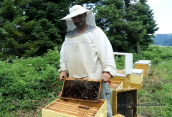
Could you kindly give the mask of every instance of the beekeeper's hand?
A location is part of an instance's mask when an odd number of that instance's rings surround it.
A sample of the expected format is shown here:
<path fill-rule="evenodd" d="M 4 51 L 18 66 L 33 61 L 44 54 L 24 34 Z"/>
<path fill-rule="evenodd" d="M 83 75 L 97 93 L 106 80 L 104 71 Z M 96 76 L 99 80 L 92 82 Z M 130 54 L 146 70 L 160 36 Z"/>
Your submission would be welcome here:
<path fill-rule="evenodd" d="M 102 77 L 101 79 L 103 83 L 105 83 L 109 81 L 111 77 L 111 74 L 108 72 L 103 72 Z"/>
<path fill-rule="evenodd" d="M 67 79 L 67 75 L 66 72 L 62 71 L 62 73 L 61 71 L 59 77 L 61 81 L 65 79 L 66 77 Z"/>

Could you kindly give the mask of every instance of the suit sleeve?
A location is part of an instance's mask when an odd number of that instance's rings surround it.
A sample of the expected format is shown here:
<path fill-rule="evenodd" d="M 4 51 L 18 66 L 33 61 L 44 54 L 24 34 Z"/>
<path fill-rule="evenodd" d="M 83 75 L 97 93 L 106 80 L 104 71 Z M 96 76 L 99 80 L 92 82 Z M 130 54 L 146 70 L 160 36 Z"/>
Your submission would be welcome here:
<path fill-rule="evenodd" d="M 98 27 L 97 27 L 98 29 L 95 34 L 96 48 L 98 56 L 100 59 L 102 63 L 103 69 L 103 71 L 109 72 L 112 76 L 115 76 L 116 72 L 117 72 L 116 67 L 115 61 L 113 53 L 113 50 L 111 44 L 109 40 L 103 31 Z"/>
<path fill-rule="evenodd" d="M 68 75 L 67 65 L 67 61 L 65 57 L 64 48 L 64 43 L 63 43 L 60 53 L 60 69 L 58 71 L 60 72 L 65 71 Z"/>

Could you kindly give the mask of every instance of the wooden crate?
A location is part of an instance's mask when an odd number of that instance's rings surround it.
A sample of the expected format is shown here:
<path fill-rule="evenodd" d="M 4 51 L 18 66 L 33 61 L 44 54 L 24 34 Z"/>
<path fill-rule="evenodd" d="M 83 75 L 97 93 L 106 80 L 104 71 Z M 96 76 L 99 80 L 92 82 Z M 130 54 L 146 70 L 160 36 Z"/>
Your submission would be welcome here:
<path fill-rule="evenodd" d="M 143 81 L 143 69 L 133 69 L 133 70 L 132 74 L 128 75 L 130 76 L 130 84 L 141 84 Z"/>
<path fill-rule="evenodd" d="M 102 84 L 101 80 L 82 79 L 68 78 L 67 77 L 64 81 L 62 90 L 60 98 L 66 99 L 77 100 L 83 101 L 98 102 L 99 100 L 101 89 Z"/>
<path fill-rule="evenodd" d="M 56 100 L 49 104 L 45 107 L 42 110 L 42 117 L 107 117 L 107 101 L 101 99 L 99 103 L 87 102 L 73 100 L 61 99 L 60 98 Z"/>
<path fill-rule="evenodd" d="M 112 81 L 118 81 L 123 82 L 123 88 L 128 88 L 130 85 L 130 79 L 129 75 L 119 74 L 115 74 L 117 75 L 109 80 Z"/>
<path fill-rule="evenodd" d="M 127 89 L 121 89 L 113 90 L 113 99 L 112 103 L 113 101 L 112 108 L 113 116 L 117 114 L 120 114 L 125 116 L 126 117 L 138 117 L 138 110 L 137 106 L 138 102 L 138 92 L 137 88 L 131 88 Z"/>
<path fill-rule="evenodd" d="M 109 86 L 111 90 L 116 89 L 123 89 L 123 82 L 117 81 L 109 81 L 111 82 Z"/>
<path fill-rule="evenodd" d="M 123 82 L 117 81 L 111 81 L 110 87 L 111 91 L 111 99 L 110 97 L 109 101 L 111 105 L 112 108 L 112 103 L 113 99 L 112 101 L 113 96 L 113 92 L 112 94 L 113 90 L 122 89 L 123 89 Z"/>
<path fill-rule="evenodd" d="M 149 60 L 147 60 L 143 61 L 145 60 L 141 60 L 137 62 L 135 62 L 134 67 L 136 69 L 143 69 L 144 71 L 144 76 L 148 77 L 149 71 L 151 65 L 151 61 Z"/>

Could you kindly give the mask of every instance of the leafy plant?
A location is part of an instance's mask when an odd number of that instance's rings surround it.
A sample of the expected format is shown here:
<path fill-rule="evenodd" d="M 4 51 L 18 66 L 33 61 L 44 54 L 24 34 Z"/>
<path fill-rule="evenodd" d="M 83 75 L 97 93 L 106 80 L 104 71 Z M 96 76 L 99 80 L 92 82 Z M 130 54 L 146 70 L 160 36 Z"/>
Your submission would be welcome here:
<path fill-rule="evenodd" d="M 3 115 L 7 112 L 11 112 L 15 111 L 19 109 L 24 110 L 35 110 L 42 104 L 38 102 L 45 98 L 57 97 L 61 89 L 62 85 L 63 82 L 59 81 L 58 75 L 59 75 L 58 71 L 59 67 L 59 58 L 60 56 L 58 51 L 56 51 L 57 47 L 53 50 L 49 50 L 43 57 L 37 56 L 39 57 L 29 58 L 22 58 L 18 59 L 17 57 L 9 63 L 7 59 L 7 61 L 0 61 L 0 77 L 1 83 L 0 81 L 0 86 L 4 86 L 0 88 L 0 102 L 2 106 L 0 108 L 0 115 Z M 37 102 L 39 103 L 34 103 Z"/>

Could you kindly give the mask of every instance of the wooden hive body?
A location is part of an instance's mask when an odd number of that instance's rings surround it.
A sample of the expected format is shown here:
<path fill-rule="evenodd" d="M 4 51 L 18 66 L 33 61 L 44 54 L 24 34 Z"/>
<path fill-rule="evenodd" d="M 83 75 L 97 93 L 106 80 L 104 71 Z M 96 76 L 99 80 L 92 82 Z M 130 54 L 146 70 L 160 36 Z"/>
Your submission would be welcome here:
<path fill-rule="evenodd" d="M 138 117 L 138 111 L 137 107 L 138 99 L 138 92 L 137 88 L 131 88 L 129 89 L 123 89 L 113 90 L 113 98 L 112 96 L 113 100 L 112 109 L 113 115 L 120 114 L 125 116 L 126 117 Z"/>
<path fill-rule="evenodd" d="M 130 79 L 129 75 L 119 74 L 115 74 L 117 75 L 109 80 L 114 81 L 118 81 L 123 82 L 123 88 L 129 88 L 130 86 Z"/>
<path fill-rule="evenodd" d="M 113 95 L 114 97 L 113 92 L 113 90 L 122 89 L 123 89 L 123 82 L 117 81 L 111 81 L 110 87 L 111 91 L 111 97 L 109 101 L 111 105 L 112 108 L 113 100 Z"/>
<path fill-rule="evenodd" d="M 100 100 L 100 102 L 99 103 L 87 102 L 73 100 L 61 99 L 59 98 L 48 105 L 42 109 L 42 117 L 107 117 L 107 101 L 105 100 Z"/>
<path fill-rule="evenodd" d="M 148 77 L 149 72 L 151 64 L 151 61 L 149 60 L 140 60 L 137 62 L 135 62 L 134 67 L 136 69 L 143 69 L 143 71 L 144 73 L 143 72 L 144 76 Z"/>
<path fill-rule="evenodd" d="M 105 100 L 101 100 L 99 99 L 101 88 L 101 84 L 102 84 L 100 80 L 87 80 L 70 78 L 66 78 L 63 84 L 63 86 L 60 98 L 54 101 L 42 109 L 42 117 L 107 117 L 107 101 Z"/>

